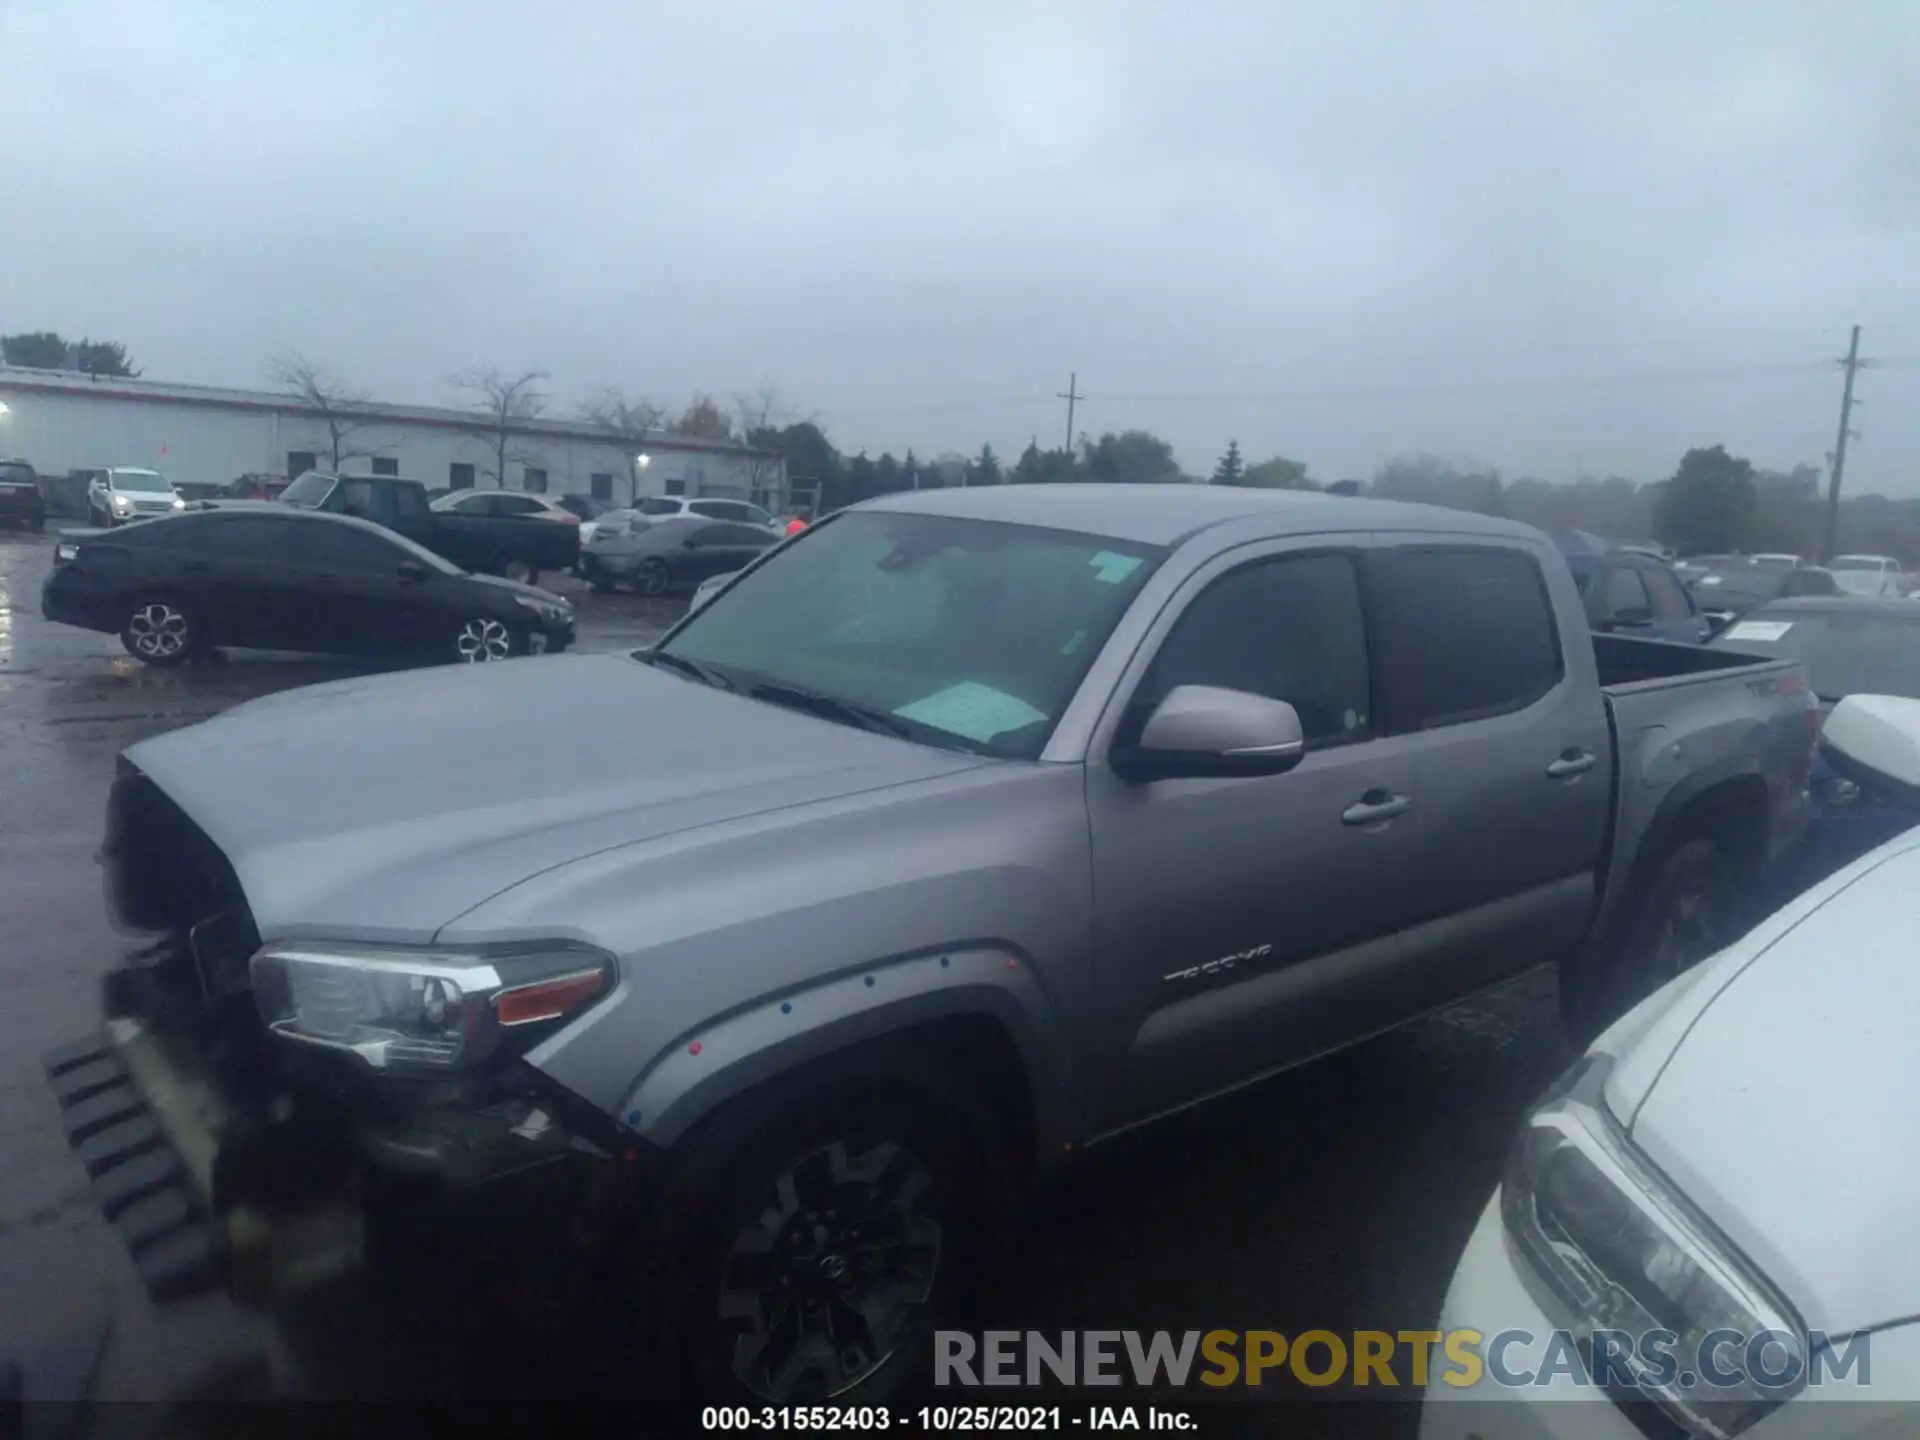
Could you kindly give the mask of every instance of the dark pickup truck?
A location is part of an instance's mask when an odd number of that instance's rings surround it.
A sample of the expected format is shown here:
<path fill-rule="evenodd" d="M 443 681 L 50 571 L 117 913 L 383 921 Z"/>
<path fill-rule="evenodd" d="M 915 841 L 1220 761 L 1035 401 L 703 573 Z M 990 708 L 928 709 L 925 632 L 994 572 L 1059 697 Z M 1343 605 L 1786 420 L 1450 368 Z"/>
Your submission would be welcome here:
<path fill-rule="evenodd" d="M 579 553 L 578 526 L 548 520 L 513 516 L 474 516 L 436 512 L 431 508 L 426 488 L 415 480 L 386 476 L 341 476 L 310 470 L 291 483 L 278 497 L 282 503 L 366 519 L 400 533 L 469 571 L 499 575 L 526 584 L 535 584 L 540 571 L 566 571 L 574 567 Z"/>

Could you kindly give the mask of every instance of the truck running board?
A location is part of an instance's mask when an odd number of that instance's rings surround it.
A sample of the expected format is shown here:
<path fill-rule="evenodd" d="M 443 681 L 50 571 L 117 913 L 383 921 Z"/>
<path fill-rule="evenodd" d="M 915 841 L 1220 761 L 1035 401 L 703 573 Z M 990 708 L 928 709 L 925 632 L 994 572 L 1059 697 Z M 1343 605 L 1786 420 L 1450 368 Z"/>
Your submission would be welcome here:
<path fill-rule="evenodd" d="M 126 1244 L 148 1295 L 156 1302 L 175 1301 L 222 1288 L 225 1279 L 225 1228 L 210 1213 L 164 1122 L 138 1085 L 114 1036 L 105 1031 L 43 1056 L 43 1065 L 59 1105 L 66 1138 L 89 1174 L 98 1206 Z"/>

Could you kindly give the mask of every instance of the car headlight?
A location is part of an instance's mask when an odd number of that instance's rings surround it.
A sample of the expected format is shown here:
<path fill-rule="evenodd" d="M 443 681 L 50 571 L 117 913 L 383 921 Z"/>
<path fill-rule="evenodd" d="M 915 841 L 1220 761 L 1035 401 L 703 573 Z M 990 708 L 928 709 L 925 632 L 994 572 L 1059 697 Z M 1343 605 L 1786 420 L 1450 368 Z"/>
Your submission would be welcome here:
<path fill-rule="evenodd" d="M 1567 1312 L 1572 1330 L 1584 1341 L 1603 1328 L 1635 1336 L 1671 1332 L 1667 1355 L 1612 1352 L 1613 1369 L 1631 1375 L 1639 1391 L 1691 1436 L 1728 1440 L 1806 1388 L 1808 1351 L 1805 1328 L 1788 1304 L 1732 1250 L 1706 1219 L 1636 1152 L 1604 1104 L 1603 1090 L 1612 1057 L 1589 1053 L 1560 1081 L 1527 1119 L 1510 1160 L 1500 1199 L 1506 1231 L 1525 1261 Z M 1748 1364 L 1754 1337 L 1766 1337 L 1764 1366 Z"/>
<path fill-rule="evenodd" d="M 503 1055 L 516 1054 L 604 997 L 614 986 L 617 971 L 610 954 L 572 942 L 492 948 L 422 950 L 292 942 L 266 946 L 251 959 L 250 970 L 256 1004 L 270 1031 L 280 1038 L 344 1052 L 375 1071 L 441 1072 L 473 1069 Z"/>
<path fill-rule="evenodd" d="M 56 563 L 68 563 L 78 558 L 79 546 L 74 542 L 60 542 L 56 544 L 54 559 Z"/>
<path fill-rule="evenodd" d="M 183 497 L 175 496 L 172 502 L 172 509 L 179 510 L 185 509 L 187 503 Z"/>
<path fill-rule="evenodd" d="M 539 615 L 542 619 L 553 621 L 562 621 L 571 617 L 572 607 L 564 602 L 543 600 L 530 596 L 518 596 L 514 597 L 517 603 Z"/>
<path fill-rule="evenodd" d="M 126 497 L 122 495 L 115 495 L 112 500 L 112 507 L 117 510 L 127 510 L 131 509 L 131 501 Z"/>

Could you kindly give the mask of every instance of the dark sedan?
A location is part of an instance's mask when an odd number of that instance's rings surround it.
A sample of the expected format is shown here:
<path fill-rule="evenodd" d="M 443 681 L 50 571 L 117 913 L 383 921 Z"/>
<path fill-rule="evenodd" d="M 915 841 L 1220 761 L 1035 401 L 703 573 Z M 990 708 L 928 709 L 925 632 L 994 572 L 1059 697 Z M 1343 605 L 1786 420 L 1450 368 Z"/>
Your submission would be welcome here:
<path fill-rule="evenodd" d="M 1688 585 L 1696 606 L 1720 629 L 1763 604 L 1807 597 L 1834 597 L 1842 593 L 1831 571 L 1813 566 L 1794 568 L 1778 565 L 1741 562 L 1701 574 Z"/>
<path fill-rule="evenodd" d="M 55 566 L 42 588 L 41 612 L 49 620 L 118 635 L 129 652 L 143 661 L 167 666 L 220 646 L 473 664 L 565 648 L 574 640 L 573 609 L 565 599 L 528 585 L 467 573 L 413 542 L 370 522 L 263 502 L 238 502 L 113 530 L 64 532 L 55 548 Z"/>
<path fill-rule="evenodd" d="M 617 535 L 600 538 L 581 555 L 580 572 L 596 589 L 607 590 L 626 584 L 642 595 L 657 596 L 677 588 L 694 587 L 712 576 L 743 568 L 784 538 L 760 526 L 688 516 L 661 520 Z"/>
<path fill-rule="evenodd" d="M 47 513 L 37 474 L 31 465 L 23 461 L 0 461 L 0 525 L 25 527 L 34 530 L 43 528 Z"/>
<path fill-rule="evenodd" d="M 1920 605 L 1908 600 L 1847 597 L 1782 600 L 1752 609 L 1714 639 L 1713 646 L 1803 662 L 1824 716 L 1849 694 L 1871 694 L 1920 699 Z M 1819 755 L 1810 783 L 1811 821 L 1802 858 L 1792 877 L 1796 886 L 1808 885 L 1920 821 L 1911 809 L 1875 796 L 1832 769 Z"/>

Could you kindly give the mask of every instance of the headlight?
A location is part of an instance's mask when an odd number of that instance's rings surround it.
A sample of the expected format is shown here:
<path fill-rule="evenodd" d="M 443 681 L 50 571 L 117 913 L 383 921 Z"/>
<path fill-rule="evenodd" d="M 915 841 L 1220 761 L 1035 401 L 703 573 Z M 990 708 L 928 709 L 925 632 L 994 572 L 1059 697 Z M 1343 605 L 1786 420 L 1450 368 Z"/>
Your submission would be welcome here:
<path fill-rule="evenodd" d="M 515 595 L 516 602 L 535 613 L 544 619 L 552 621 L 562 621 L 570 617 L 572 612 L 571 606 L 564 602 L 546 601 L 529 596 Z"/>
<path fill-rule="evenodd" d="M 1640 1392 L 1692 1436 L 1722 1440 L 1737 1435 L 1806 1386 L 1807 1332 L 1790 1307 L 1635 1150 L 1604 1106 L 1603 1088 L 1612 1060 L 1592 1053 L 1571 1070 L 1527 1119 L 1501 1188 L 1503 1221 L 1520 1254 L 1569 1314 L 1570 1326 L 1583 1341 L 1602 1328 L 1641 1337 L 1651 1332 L 1672 1332 L 1666 1355 L 1614 1355 L 1616 1369 L 1632 1375 Z M 1751 1340 L 1766 1335 L 1764 1367 L 1750 1366 Z M 1746 1372 L 1756 1368 L 1781 1383 L 1770 1384 Z"/>
<path fill-rule="evenodd" d="M 55 553 L 55 563 L 67 563 L 76 559 L 79 552 L 79 547 L 76 543 L 68 542 L 61 542 L 56 544 Z"/>
<path fill-rule="evenodd" d="M 615 968 L 611 955 L 570 941 L 505 949 L 411 950 L 324 944 L 287 943 L 265 946 L 250 962 L 255 1001 L 270 1031 L 281 1038 L 345 1052 L 372 1069 L 437 1072 L 474 1068 L 502 1054 L 519 1053 L 541 1036 L 590 1007 L 614 988 Z"/>
<path fill-rule="evenodd" d="M 172 509 L 181 510 L 186 508 L 186 502 L 183 497 L 175 496 L 172 502 Z"/>
<path fill-rule="evenodd" d="M 112 500 L 112 507 L 117 510 L 126 510 L 131 509 L 131 502 L 127 497 L 120 495 L 115 495 Z"/>

